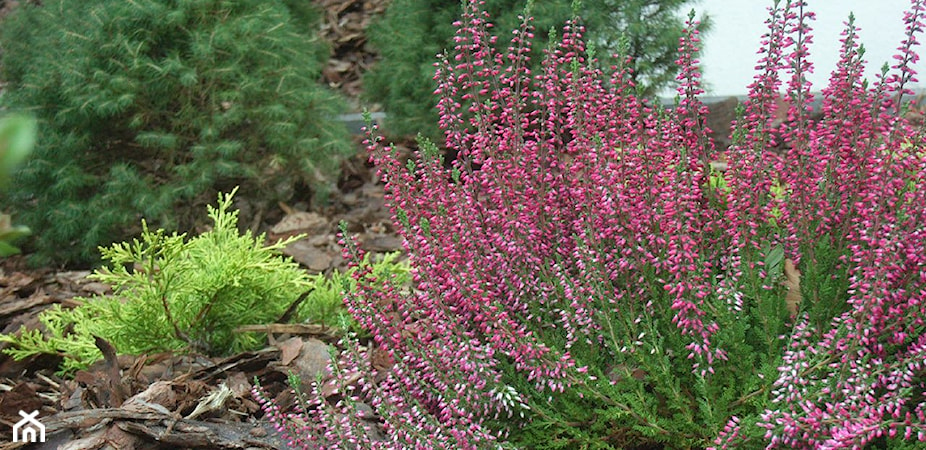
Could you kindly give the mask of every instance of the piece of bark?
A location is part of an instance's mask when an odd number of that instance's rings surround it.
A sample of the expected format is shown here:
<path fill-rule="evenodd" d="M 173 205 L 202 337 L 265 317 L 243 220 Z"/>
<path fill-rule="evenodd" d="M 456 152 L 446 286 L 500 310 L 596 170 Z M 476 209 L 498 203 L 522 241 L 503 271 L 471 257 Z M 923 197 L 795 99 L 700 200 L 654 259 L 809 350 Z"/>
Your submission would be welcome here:
<path fill-rule="evenodd" d="M 46 434 L 52 433 L 66 429 L 87 429 L 107 420 L 119 419 L 134 420 L 155 420 L 159 419 L 170 418 L 170 416 L 162 413 L 152 412 L 141 412 L 131 411 L 120 408 L 103 408 L 99 409 L 92 409 L 59 413 L 52 416 L 40 419 L 46 427 Z"/>
<path fill-rule="evenodd" d="M 39 290 L 26 298 L 19 298 L 14 295 L 7 296 L 10 299 L 0 302 L 0 319 L 23 313 L 37 307 L 54 302 L 53 298 L 45 294 L 44 290 Z"/>
<path fill-rule="evenodd" d="M 207 383 L 213 382 L 220 379 L 224 379 L 230 371 L 238 371 L 258 376 L 268 371 L 268 365 L 278 357 L 279 351 L 273 347 L 258 351 L 241 353 L 224 359 L 208 367 L 202 368 L 187 374 L 182 375 L 175 380 L 195 379 Z"/>
<path fill-rule="evenodd" d="M 801 273 L 796 267 L 794 263 L 791 259 L 786 259 L 784 263 L 784 272 L 786 279 L 783 284 L 788 288 L 788 290 L 785 301 L 787 309 L 793 318 L 796 316 L 799 310 L 802 299 L 800 289 L 800 281 Z"/>
<path fill-rule="evenodd" d="M 235 449 L 259 448 L 278 449 L 284 449 L 289 448 L 277 432 L 269 432 L 263 436 L 253 432 L 254 426 L 246 423 L 218 423 L 197 421 L 181 420 L 176 423 L 168 434 L 168 426 L 162 422 L 144 423 L 134 421 L 120 421 L 118 426 L 129 433 L 147 436 L 165 445 L 178 448 Z"/>
<path fill-rule="evenodd" d="M 95 346 L 103 353 L 104 361 L 103 373 L 105 376 L 105 386 L 109 386 L 108 401 L 105 406 L 116 407 L 120 407 L 128 396 L 128 392 L 122 381 L 121 372 L 116 350 L 108 341 L 94 335 L 94 340 Z"/>
<path fill-rule="evenodd" d="M 332 327 L 316 324 L 295 324 L 273 323 L 275 324 L 257 325 L 249 325 L 241 326 L 235 329 L 236 333 L 251 332 L 258 332 L 270 334 L 284 334 L 295 335 L 312 336 L 329 343 L 338 341 L 340 337 Z"/>

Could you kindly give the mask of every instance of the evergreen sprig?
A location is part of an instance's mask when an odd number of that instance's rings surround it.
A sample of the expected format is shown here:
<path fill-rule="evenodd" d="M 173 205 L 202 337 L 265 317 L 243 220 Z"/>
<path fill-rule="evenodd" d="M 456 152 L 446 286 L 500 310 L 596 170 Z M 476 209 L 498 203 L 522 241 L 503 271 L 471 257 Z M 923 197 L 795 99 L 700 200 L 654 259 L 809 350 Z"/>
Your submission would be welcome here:
<path fill-rule="evenodd" d="M 113 287 L 113 295 L 77 299 L 84 303 L 71 311 L 55 307 L 39 316 L 48 333 L 44 336 L 40 331 L 21 329 L 19 335 L 0 335 L 0 341 L 15 344 L 5 352 L 18 359 L 40 353 L 64 355 L 63 372 L 83 367 L 103 357 L 94 346 L 94 335 L 110 342 L 119 353 L 134 354 L 163 351 L 195 351 L 213 355 L 220 355 L 254 348 L 262 343 L 259 334 L 234 332 L 238 326 L 269 323 L 279 318 L 313 283 L 307 273 L 290 259 L 281 257 L 278 252 L 301 235 L 266 245 L 264 235 L 254 236 L 249 230 L 240 235 L 237 228 L 238 212 L 229 210 L 234 192 L 220 197 L 218 207 L 209 206 L 209 216 L 213 222 L 213 229 L 190 239 L 182 234 L 168 234 L 162 229 L 152 231 L 144 224 L 141 238 L 100 249 L 107 264 L 90 277 Z M 303 309 L 305 315 L 315 315 L 315 310 Z"/>
<path fill-rule="evenodd" d="M 322 198 L 339 167 L 340 159 L 351 151 L 344 127 L 334 119 L 342 101 L 316 81 L 328 52 L 319 39 L 309 33 L 309 9 L 300 8 L 294 20 L 284 1 L 141 0 L 56 0 L 19 5 L 4 21 L 0 42 L 5 89 L 0 105 L 13 111 L 26 110 L 38 116 L 42 129 L 33 159 L 19 172 L 6 199 L 24 223 L 35 231 L 33 262 L 40 264 L 85 264 L 97 261 L 96 248 L 135 234 L 141 217 L 158 226 L 191 230 L 199 205 L 207 203 L 214 193 L 240 184 L 259 205 L 286 200 L 305 185 Z"/>
<path fill-rule="evenodd" d="M 62 355 L 61 373 L 69 373 L 84 368 L 103 357 L 95 342 L 95 337 L 101 337 L 111 343 L 121 355 L 163 351 L 184 352 L 192 351 L 214 355 L 222 355 L 256 348 L 264 341 L 259 333 L 241 333 L 234 331 L 240 326 L 272 323 L 287 315 L 287 311 L 294 310 L 290 322 L 310 322 L 347 330 L 359 328 L 344 307 L 343 296 L 358 289 L 352 274 L 358 270 L 367 270 L 396 286 L 407 286 L 411 280 L 409 265 L 393 253 L 377 258 L 368 255 L 357 265 L 342 273 L 310 275 L 290 259 L 280 256 L 281 249 L 304 236 L 297 236 L 267 244 L 265 236 L 238 232 L 238 212 L 231 210 L 234 192 L 220 196 L 217 206 L 208 205 L 212 229 L 190 239 L 186 235 L 150 229 L 143 222 L 141 238 L 100 249 L 106 264 L 89 277 L 113 287 L 113 295 L 76 299 L 83 304 L 70 310 L 56 306 L 38 315 L 44 330 L 21 328 L 16 334 L 0 335 L 0 341 L 13 344 L 3 351 L 18 360 L 37 354 Z"/>
<path fill-rule="evenodd" d="M 379 256 L 367 253 L 357 266 L 351 267 L 344 272 L 334 271 L 330 274 L 317 274 L 312 277 L 313 290 L 298 307 L 299 317 L 303 317 L 311 322 L 326 325 L 337 325 L 346 324 L 349 330 L 360 332 L 359 327 L 354 319 L 346 310 L 344 306 L 344 294 L 357 291 L 357 282 L 352 275 L 360 268 L 369 267 L 377 278 L 381 280 L 389 280 L 390 284 L 394 286 L 404 287 L 411 284 L 411 278 L 410 267 L 407 261 L 401 261 L 399 251 Z"/>

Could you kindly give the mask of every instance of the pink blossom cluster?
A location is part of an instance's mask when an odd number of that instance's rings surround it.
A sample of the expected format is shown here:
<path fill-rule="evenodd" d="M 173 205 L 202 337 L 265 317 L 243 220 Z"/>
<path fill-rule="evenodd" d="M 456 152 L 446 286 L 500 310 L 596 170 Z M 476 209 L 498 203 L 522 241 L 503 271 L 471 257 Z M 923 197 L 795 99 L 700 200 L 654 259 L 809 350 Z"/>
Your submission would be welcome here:
<path fill-rule="evenodd" d="M 408 392 L 408 382 L 427 383 L 431 378 L 416 372 L 424 368 L 418 361 L 398 362 L 382 375 L 373 363 L 373 352 L 359 345 L 355 336 L 348 336 L 339 343 L 343 350 L 341 357 L 331 363 L 332 374 L 311 383 L 309 392 L 296 391 L 298 402 L 289 410 L 284 410 L 258 386 L 254 387 L 253 394 L 263 409 L 266 418 L 276 430 L 288 439 L 287 444 L 290 448 L 317 449 L 367 449 L 376 450 L 443 449 L 447 450 L 490 447 L 502 436 L 486 429 L 467 412 L 457 416 L 461 409 L 444 409 L 442 414 L 434 413 L 442 403 L 453 404 L 457 401 L 443 402 L 439 399 L 429 403 Z M 455 391 L 447 391 L 448 396 Z"/>
<path fill-rule="evenodd" d="M 924 349 L 926 342 L 926 149 L 923 134 L 900 115 L 914 78 L 916 36 L 922 31 L 923 0 L 913 0 L 906 21 L 908 32 L 893 70 L 870 87 L 861 79 L 863 60 L 853 23 L 848 23 L 841 60 L 822 96 L 822 119 L 811 120 L 812 88 L 807 80 L 813 15 L 803 0 L 779 3 L 771 9 L 756 76 L 729 149 L 714 149 L 701 100 L 697 23 L 691 19 L 679 47 L 679 102 L 667 109 L 640 99 L 620 59 L 607 75 L 583 40 L 581 22 L 571 21 L 548 50 L 539 73 L 532 73 L 527 63 L 533 35 L 528 17 L 501 51 L 478 1 L 469 1 L 458 25 L 455 50 L 441 59 L 437 70 L 440 122 L 446 138 L 441 147 L 423 141 L 414 161 L 402 161 L 399 151 L 372 134 L 367 144 L 386 184 L 387 198 L 413 263 L 414 286 L 407 290 L 358 270 L 359 290 L 345 300 L 351 313 L 372 337 L 367 351 L 351 344 L 335 368 L 354 379 L 337 402 L 318 400 L 300 412 L 303 428 L 298 429 L 269 402 L 263 404 L 270 417 L 300 444 L 322 439 L 327 448 L 402 448 L 488 448 L 504 440 L 508 431 L 495 420 L 532 414 L 524 384 L 552 396 L 595 381 L 605 370 L 587 365 L 573 349 L 599 348 L 618 362 L 643 353 L 681 366 L 701 383 L 710 384 L 716 368 L 732 369 L 727 348 L 717 343 L 724 326 L 747 314 L 742 293 L 778 289 L 765 264 L 769 248 L 784 247 L 786 257 L 806 274 L 823 262 L 822 248 L 841 249 L 837 267 L 848 275 L 850 288 L 834 301 L 812 286 L 802 287 L 803 300 L 786 337 L 771 337 L 786 343 L 769 400 L 772 408 L 749 417 L 731 416 L 726 427 L 716 430 L 716 448 L 729 448 L 760 438 L 771 448 L 857 447 L 882 437 L 926 440 Z M 354 410 L 363 401 L 379 413 L 383 436 L 373 440 Z M 789 108 L 783 123 L 774 118 L 783 73 Z M 721 150 L 730 164 L 722 176 L 710 171 Z M 750 419 L 766 432 L 757 438 L 743 428 Z M 361 253 L 347 239 L 348 255 L 356 261 Z M 662 344 L 682 342 L 674 358 Z M 385 367 L 372 367 L 374 353 L 389 362 Z M 441 156 L 446 149 L 457 156 L 448 166 Z M 602 394 L 602 401 L 620 408 L 622 404 Z M 767 151 L 781 144 L 783 154 Z M 723 188 L 710 181 L 721 176 Z"/>
<path fill-rule="evenodd" d="M 774 408 L 764 412 L 759 423 L 771 448 L 860 448 L 878 438 L 899 438 L 926 441 L 926 376 L 923 349 L 926 336 L 926 184 L 923 134 L 902 117 L 903 97 L 912 94 L 906 87 L 915 80 L 911 64 L 919 57 L 912 51 L 923 28 L 924 2 L 914 0 L 905 18 L 907 37 L 900 47 L 893 75 L 883 74 L 870 89 L 862 79 L 863 59 L 851 17 L 844 34 L 842 57 L 823 95 L 822 118 L 814 124 L 807 121 L 806 107 L 810 94 L 800 73 L 810 66 L 798 60 L 807 57 L 800 40 L 780 39 L 784 46 L 772 46 L 753 91 L 754 98 L 761 99 L 765 84 L 775 85 L 777 70 L 791 68 L 789 130 L 785 134 L 790 150 L 783 156 L 757 166 L 779 178 L 788 191 L 787 203 L 780 203 L 791 257 L 808 267 L 816 262 L 813 244 L 825 239 L 846 250 L 843 260 L 851 280 L 843 312 L 817 330 L 802 319 L 791 334 L 771 399 Z M 773 12 L 772 38 L 783 29 L 808 31 L 804 2 L 793 2 Z M 736 447 L 741 423 L 732 419 L 716 443 L 719 448 Z M 730 155 L 733 183 L 740 173 L 755 170 L 755 160 L 742 167 L 738 162 L 747 149 L 733 148 Z M 764 140 L 758 117 L 745 119 L 756 127 L 751 134 Z M 780 48 L 797 47 L 781 64 Z"/>

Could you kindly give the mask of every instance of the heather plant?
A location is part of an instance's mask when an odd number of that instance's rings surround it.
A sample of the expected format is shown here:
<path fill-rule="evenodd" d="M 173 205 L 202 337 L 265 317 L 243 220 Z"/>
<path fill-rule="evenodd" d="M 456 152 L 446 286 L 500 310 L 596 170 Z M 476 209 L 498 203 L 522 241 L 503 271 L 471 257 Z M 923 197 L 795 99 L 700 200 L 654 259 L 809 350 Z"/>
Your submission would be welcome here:
<path fill-rule="evenodd" d="M 399 151 L 371 135 L 369 146 L 387 184 L 387 196 L 410 252 L 414 290 L 400 290 L 366 270 L 357 270 L 358 290 L 347 299 L 349 309 L 371 340 L 344 340 L 344 350 L 332 365 L 333 382 L 313 384 L 307 402 L 288 412 L 256 392 L 271 420 L 298 445 L 308 448 L 812 448 L 909 447 L 926 443 L 926 321 L 926 141 L 901 115 L 914 78 L 915 46 L 926 11 L 922 0 L 913 0 L 904 20 L 907 33 L 896 62 L 872 83 L 861 78 L 864 52 L 851 16 L 842 43 L 842 59 L 822 94 L 822 120 L 810 122 L 811 87 L 807 80 L 813 15 L 804 1 L 776 2 L 770 10 L 756 77 L 741 115 L 735 120 L 727 171 L 711 174 L 714 150 L 700 100 L 697 23 L 691 15 L 678 48 L 679 102 L 666 110 L 640 99 L 622 60 L 604 75 L 584 42 L 581 22 L 573 19 L 546 53 L 539 73 L 528 70 L 532 27 L 527 18 L 501 53 L 477 1 L 470 2 L 457 26 L 456 49 L 439 62 L 438 110 L 446 146 L 460 155 L 448 168 L 436 146 L 424 139 L 414 161 L 404 161 Z M 776 99 L 782 86 L 789 97 L 788 121 L 775 126 Z M 356 262 L 363 254 L 345 237 L 346 249 Z M 782 144 L 784 154 L 767 151 Z"/>
<path fill-rule="evenodd" d="M 454 22 L 461 12 L 461 0 L 393 0 L 383 16 L 370 28 L 370 44 L 382 54 L 382 60 L 364 76 L 364 90 L 367 100 L 381 104 L 388 113 L 387 132 L 394 136 L 414 136 L 420 133 L 439 143 L 442 133 L 438 127 L 434 75 L 434 56 L 454 46 Z M 534 3 L 530 12 L 541 39 L 546 39 L 549 31 L 561 28 L 577 8 L 589 21 L 590 37 L 607 58 L 616 51 L 630 57 L 635 70 L 630 73 L 639 89 L 648 95 L 653 95 L 673 81 L 677 68 L 674 62 L 677 44 L 683 24 L 678 14 L 691 0 L 605 0 L 578 2 L 571 0 L 548 0 Z M 501 31 L 515 29 L 520 24 L 519 14 L 525 2 L 521 0 L 486 0 L 483 5 Z M 530 64 L 531 69 L 539 70 L 541 49 L 532 52 L 536 62 Z"/>
<path fill-rule="evenodd" d="M 351 152 L 344 127 L 334 119 L 342 101 L 317 82 L 327 52 L 322 42 L 310 33 L 311 12 L 302 1 L 293 17 L 284 1 L 53 0 L 23 3 L 4 19 L 1 38 L 4 91 L 0 106 L 13 111 L 28 111 L 37 117 L 43 128 L 32 159 L 20 170 L 3 202 L 36 233 L 30 247 L 32 263 L 82 265 L 98 262 L 96 248 L 137 234 L 142 216 L 152 225 L 174 229 L 193 230 L 200 209 L 217 193 L 238 185 L 259 210 L 300 193 L 323 198 L 343 156 Z"/>

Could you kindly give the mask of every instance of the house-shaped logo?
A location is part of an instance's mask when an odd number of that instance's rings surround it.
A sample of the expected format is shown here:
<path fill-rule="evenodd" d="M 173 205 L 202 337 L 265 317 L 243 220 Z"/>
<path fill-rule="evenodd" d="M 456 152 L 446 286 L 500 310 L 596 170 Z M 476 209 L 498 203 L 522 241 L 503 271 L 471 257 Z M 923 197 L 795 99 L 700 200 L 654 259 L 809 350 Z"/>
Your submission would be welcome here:
<path fill-rule="evenodd" d="M 36 419 L 39 411 L 34 411 L 31 413 L 25 413 L 23 410 L 18 413 L 24 418 L 13 426 L 13 442 L 30 442 L 32 443 L 39 442 L 45 443 L 45 426 Z"/>

